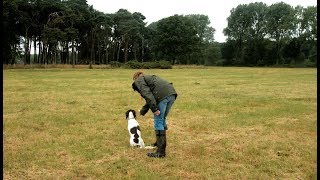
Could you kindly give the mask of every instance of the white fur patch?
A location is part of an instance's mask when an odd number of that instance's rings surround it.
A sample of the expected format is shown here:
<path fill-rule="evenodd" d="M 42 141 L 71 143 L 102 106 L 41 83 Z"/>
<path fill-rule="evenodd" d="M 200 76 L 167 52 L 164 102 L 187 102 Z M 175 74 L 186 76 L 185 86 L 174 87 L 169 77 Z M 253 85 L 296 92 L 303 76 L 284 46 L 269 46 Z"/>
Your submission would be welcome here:
<path fill-rule="evenodd" d="M 129 112 L 128 121 L 128 131 L 130 136 L 130 140 L 129 141 L 131 146 L 136 147 L 144 148 L 145 146 L 144 142 L 141 136 L 141 131 L 139 129 L 139 124 L 134 117 L 133 113 L 131 112 Z"/>

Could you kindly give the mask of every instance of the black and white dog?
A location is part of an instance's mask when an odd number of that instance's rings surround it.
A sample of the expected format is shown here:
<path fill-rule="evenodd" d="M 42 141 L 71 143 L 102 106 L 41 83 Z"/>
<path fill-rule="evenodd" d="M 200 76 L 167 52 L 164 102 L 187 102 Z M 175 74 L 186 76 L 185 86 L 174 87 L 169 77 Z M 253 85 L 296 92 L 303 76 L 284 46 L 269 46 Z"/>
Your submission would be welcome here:
<path fill-rule="evenodd" d="M 134 147 L 146 148 L 143 140 L 141 137 L 141 133 L 140 129 L 139 124 L 135 118 L 136 118 L 136 111 L 131 109 L 126 112 L 126 118 L 128 122 L 128 129 L 130 137 L 130 145 Z"/>

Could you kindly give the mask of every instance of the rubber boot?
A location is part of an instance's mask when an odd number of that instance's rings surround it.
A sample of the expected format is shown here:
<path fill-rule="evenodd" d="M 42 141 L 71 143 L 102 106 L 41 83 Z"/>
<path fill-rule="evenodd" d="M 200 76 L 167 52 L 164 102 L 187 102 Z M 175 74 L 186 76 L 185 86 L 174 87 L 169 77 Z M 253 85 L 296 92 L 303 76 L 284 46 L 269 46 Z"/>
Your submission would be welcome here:
<path fill-rule="evenodd" d="M 147 154 L 149 157 L 162 158 L 166 156 L 166 151 L 165 153 L 166 145 L 166 131 L 164 130 L 156 130 L 156 136 L 157 142 L 156 140 L 157 145 L 157 149 L 156 152 L 152 153 L 149 153 Z"/>
<path fill-rule="evenodd" d="M 157 147 L 157 142 L 156 142 L 152 144 L 152 146 Z M 168 129 L 166 125 L 164 128 L 165 131 Z"/>

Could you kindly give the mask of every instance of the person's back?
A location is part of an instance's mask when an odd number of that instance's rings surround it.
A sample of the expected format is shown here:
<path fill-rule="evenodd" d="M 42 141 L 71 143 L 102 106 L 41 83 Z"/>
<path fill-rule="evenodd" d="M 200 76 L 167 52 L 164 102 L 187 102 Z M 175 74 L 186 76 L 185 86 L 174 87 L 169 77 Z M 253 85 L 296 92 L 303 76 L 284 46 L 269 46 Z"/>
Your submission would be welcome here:
<path fill-rule="evenodd" d="M 138 77 L 135 82 L 137 83 L 135 84 L 140 84 L 144 80 L 151 91 L 157 102 L 157 103 L 161 101 L 164 98 L 170 95 L 175 95 L 177 98 L 177 94 L 174 87 L 173 88 L 173 84 L 158 76 L 154 75 L 145 75 Z"/>

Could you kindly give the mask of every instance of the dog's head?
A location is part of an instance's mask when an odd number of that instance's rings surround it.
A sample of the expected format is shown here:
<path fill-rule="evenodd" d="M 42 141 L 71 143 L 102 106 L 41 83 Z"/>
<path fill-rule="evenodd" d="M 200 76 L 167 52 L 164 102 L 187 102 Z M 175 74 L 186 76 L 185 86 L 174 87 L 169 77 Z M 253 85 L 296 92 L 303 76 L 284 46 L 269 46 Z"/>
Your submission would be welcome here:
<path fill-rule="evenodd" d="M 126 119 L 131 118 L 136 118 L 136 114 L 135 110 L 130 109 L 125 113 L 126 115 Z"/>

